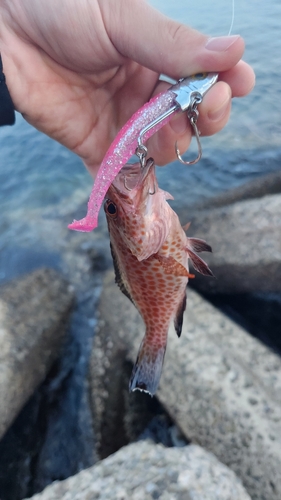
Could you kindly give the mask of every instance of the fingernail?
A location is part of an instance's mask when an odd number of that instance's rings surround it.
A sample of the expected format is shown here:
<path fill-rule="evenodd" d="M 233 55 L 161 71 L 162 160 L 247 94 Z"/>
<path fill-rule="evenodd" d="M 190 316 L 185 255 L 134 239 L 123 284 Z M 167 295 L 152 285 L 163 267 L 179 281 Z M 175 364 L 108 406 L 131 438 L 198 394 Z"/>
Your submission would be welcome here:
<path fill-rule="evenodd" d="M 211 51 L 223 52 L 229 49 L 240 37 L 240 35 L 231 35 L 233 36 L 229 36 L 217 37 L 209 38 L 205 46 L 205 48 Z"/>

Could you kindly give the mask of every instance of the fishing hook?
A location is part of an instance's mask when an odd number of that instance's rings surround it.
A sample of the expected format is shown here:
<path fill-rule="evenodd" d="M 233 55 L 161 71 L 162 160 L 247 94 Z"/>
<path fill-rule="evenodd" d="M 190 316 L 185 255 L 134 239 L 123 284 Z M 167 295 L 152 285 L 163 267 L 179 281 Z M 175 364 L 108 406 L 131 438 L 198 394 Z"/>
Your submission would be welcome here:
<path fill-rule="evenodd" d="M 138 147 L 137 147 L 135 152 L 136 156 L 138 156 L 141 166 L 141 168 L 144 168 L 146 165 L 146 158 L 148 150 L 146 146 L 142 143 L 140 137 L 138 141 Z"/>
<path fill-rule="evenodd" d="M 138 146 L 136 149 L 135 153 L 138 157 L 141 165 L 141 169 L 143 169 L 147 166 L 149 159 L 147 162 L 146 159 L 148 149 L 141 141 L 143 135 L 147 130 L 147 126 L 141 133 L 140 137 L 138 139 Z M 125 176 L 124 183 L 124 187 L 129 191 L 133 190 L 132 189 L 128 187 L 126 182 L 126 178 Z M 154 185 L 153 192 L 148 191 L 149 196 L 150 195 L 154 195 L 156 191 L 156 187 L 154 182 Z M 154 125 L 150 124 L 149 124 L 149 129 Z M 142 177 L 140 177 L 139 182 L 141 178 Z"/>
<path fill-rule="evenodd" d="M 139 178 L 135 186 L 136 188 L 139 184 L 141 182 L 145 179 L 148 174 L 150 167 L 154 165 L 154 160 L 151 158 L 146 161 L 145 159 L 147 154 L 147 149 L 146 147 L 142 145 L 138 151 L 136 151 L 136 155 L 139 157 L 141 165 L 141 170 Z M 124 181 L 123 181 L 125 189 L 128 191 L 132 191 L 133 189 L 128 186 L 127 181 L 126 174 L 124 177 Z M 149 189 L 148 194 L 153 196 L 156 192 L 156 186 L 155 181 L 153 185 L 153 189 L 152 193 Z M 146 166 L 146 172 L 144 169 Z"/>
<path fill-rule="evenodd" d="M 189 120 L 194 132 L 195 137 L 197 142 L 198 150 L 198 155 L 196 159 L 189 161 L 184 161 L 181 155 L 176 140 L 175 147 L 175 151 L 178 159 L 182 164 L 187 165 L 193 165 L 195 164 L 201 159 L 202 155 L 202 148 L 200 140 L 200 134 L 196 124 L 199 114 L 198 110 L 196 109 L 198 104 L 203 100 L 196 97 L 192 105 L 192 108 L 190 112 L 188 112 L 188 116 Z"/>
<path fill-rule="evenodd" d="M 126 190 L 131 191 L 132 191 L 132 188 L 129 188 L 127 184 L 126 177 L 124 179 L 124 186 Z M 154 192 L 148 191 L 149 196 L 150 195 L 154 195 L 156 192 L 156 187 L 154 182 L 153 191 Z"/>
<path fill-rule="evenodd" d="M 124 186 L 126 190 L 131 191 L 132 191 L 132 188 L 129 188 L 127 184 L 126 175 L 124 178 Z"/>
<path fill-rule="evenodd" d="M 177 157 L 181 163 L 188 165 L 192 165 L 198 162 L 202 156 L 202 149 L 199 136 L 199 132 L 196 124 L 198 117 L 198 112 L 197 107 L 202 101 L 205 94 L 216 82 L 218 78 L 218 74 L 214 73 L 199 73 L 186 79 L 180 79 L 177 84 L 172 86 L 169 90 L 176 94 L 175 103 L 172 107 L 149 123 L 139 132 L 138 143 L 135 153 L 139 158 L 142 169 L 145 167 L 145 159 L 147 155 L 147 149 L 143 143 L 144 137 L 147 132 L 156 126 L 161 122 L 177 111 L 187 111 L 187 115 L 194 132 L 197 141 L 198 149 L 198 155 L 196 159 L 192 161 L 184 161 L 177 146 L 177 141 L 175 144 L 175 150 Z"/>

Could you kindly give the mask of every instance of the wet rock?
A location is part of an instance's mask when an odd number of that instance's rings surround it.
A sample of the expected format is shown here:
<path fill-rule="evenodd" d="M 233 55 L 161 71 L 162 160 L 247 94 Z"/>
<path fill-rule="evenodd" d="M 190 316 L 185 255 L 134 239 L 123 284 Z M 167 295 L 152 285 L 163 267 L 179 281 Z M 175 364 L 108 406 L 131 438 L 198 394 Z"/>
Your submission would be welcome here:
<path fill-rule="evenodd" d="M 128 394 L 128 382 L 132 368 L 131 364 L 126 359 L 127 347 L 123 339 L 117 336 L 112 340 L 112 332 L 104 330 L 100 323 L 94 339 L 90 365 L 90 402 L 92 410 L 96 448 L 99 458 L 104 459 L 125 445 L 136 440 L 141 436 L 148 436 L 168 446 L 173 446 L 169 435 L 172 423 L 155 398 L 153 400 L 149 395 L 138 392 Z M 158 421 L 162 421 L 158 429 L 153 428 Z M 158 436 L 162 431 L 162 437 Z"/>
<path fill-rule="evenodd" d="M 29 487 L 31 482 L 30 471 L 34 469 L 34 458 L 38 452 L 42 443 L 42 428 L 44 425 L 45 414 L 40 413 L 40 409 L 41 397 L 37 390 L 32 398 L 31 397 L 7 431 L 0 442 L 0 496 L 1 500 L 20 500 L 29 494 Z"/>
<path fill-rule="evenodd" d="M 262 291 L 271 292 L 280 292 L 281 272 L 281 194 L 276 194 L 257 199 L 244 201 L 214 209 L 199 211 L 191 217 L 191 227 L 189 231 L 190 235 L 204 238 L 212 247 L 213 253 L 207 256 L 206 259 L 216 278 L 208 279 L 199 275 L 191 284 L 197 289 L 206 293 L 242 293 Z"/>
<path fill-rule="evenodd" d="M 117 337 L 112 339 L 112 332 L 105 332 L 100 329 L 101 323 L 98 329 L 99 333 L 95 335 L 90 365 L 90 398 L 93 416 L 93 421 L 97 450 L 99 457 L 104 458 L 113 453 L 129 442 L 126 433 L 124 425 L 125 401 L 126 397 L 124 393 L 125 389 L 126 357 L 126 347 L 122 340 Z"/>
<path fill-rule="evenodd" d="M 64 337 L 66 324 L 73 302 L 73 294 L 67 282 L 55 271 L 51 269 L 40 269 L 20 279 L 16 280 L 2 287 L 0 291 L 0 335 L 1 341 L 0 364 L 0 438 L 4 434 L 34 390 L 45 377 L 57 355 Z"/>
<path fill-rule="evenodd" d="M 260 198 L 267 195 L 281 193 L 281 171 L 277 171 L 257 178 L 230 190 L 215 197 L 210 198 L 196 206 L 196 209 L 205 209 L 216 208 L 232 204 L 241 201 L 249 199 Z"/>
<path fill-rule="evenodd" d="M 208 295 L 208 300 L 236 322 L 238 323 L 254 336 L 260 340 L 277 354 L 281 355 L 281 337 L 280 333 L 281 315 L 281 289 L 279 293 L 269 293 L 265 292 L 244 294 L 230 294 Z"/>
<path fill-rule="evenodd" d="M 182 448 L 167 448 L 144 441 L 129 445 L 96 465 L 64 481 L 55 483 L 47 488 L 40 494 L 33 496 L 33 500 L 92 500 L 96 499 L 103 500 L 155 500 L 250 500 L 249 496 L 233 472 L 219 462 L 214 456 L 195 445 Z"/>
<path fill-rule="evenodd" d="M 179 340 L 172 328 L 170 333 L 164 368 L 159 388 L 156 396 L 187 438 L 212 452 L 224 463 L 237 473 L 254 500 L 279 500 L 281 496 L 281 359 L 189 288 L 187 306 L 182 335 Z M 106 337 L 112 348 L 101 357 L 104 376 L 107 372 L 113 379 L 118 377 L 118 372 L 112 374 L 110 370 L 111 363 L 110 352 L 115 349 L 115 345 L 122 344 L 123 348 L 118 362 L 122 364 L 122 356 L 134 363 L 144 331 L 144 327 L 138 313 L 131 303 L 122 295 L 114 283 L 113 273 L 109 273 L 106 277 L 100 305 L 100 329 L 97 335 L 101 338 Z M 110 383 L 106 389 L 110 391 Z"/>

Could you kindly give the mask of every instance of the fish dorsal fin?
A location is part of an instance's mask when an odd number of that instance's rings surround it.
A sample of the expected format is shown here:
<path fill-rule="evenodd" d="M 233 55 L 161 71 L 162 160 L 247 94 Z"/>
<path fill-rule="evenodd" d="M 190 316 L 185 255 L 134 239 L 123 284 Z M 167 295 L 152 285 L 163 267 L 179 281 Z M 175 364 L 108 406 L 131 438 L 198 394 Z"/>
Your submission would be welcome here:
<path fill-rule="evenodd" d="M 111 243 L 110 246 L 113 262 L 115 274 L 115 281 L 124 295 L 128 297 L 132 303 L 134 303 L 130 294 L 123 280 L 121 272 L 119 267 L 117 258 L 112 245 Z"/>
<path fill-rule="evenodd" d="M 180 337 L 181 336 L 183 320 L 183 315 L 186 308 L 186 289 L 180 302 L 179 303 L 178 307 L 174 320 L 174 326 L 178 337 Z"/>
<path fill-rule="evenodd" d="M 212 272 L 205 261 L 201 258 L 193 251 L 188 247 L 186 247 L 186 250 L 190 259 L 195 270 L 202 274 L 206 276 L 214 276 Z"/>
<path fill-rule="evenodd" d="M 189 273 L 187 269 L 180 263 L 173 258 L 172 256 L 168 256 L 168 257 L 157 254 L 156 253 L 155 257 L 160 263 L 165 273 L 166 274 L 170 274 L 176 276 L 184 276 L 189 278 L 193 278 L 194 276 L 195 275 Z"/>

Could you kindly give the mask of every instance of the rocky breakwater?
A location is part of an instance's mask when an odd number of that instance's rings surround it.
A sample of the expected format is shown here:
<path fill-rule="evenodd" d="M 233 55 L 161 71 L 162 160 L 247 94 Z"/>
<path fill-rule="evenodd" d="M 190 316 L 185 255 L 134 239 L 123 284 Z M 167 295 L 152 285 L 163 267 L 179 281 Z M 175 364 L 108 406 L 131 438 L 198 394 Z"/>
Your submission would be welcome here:
<path fill-rule="evenodd" d="M 175 424 L 180 428 L 187 440 L 200 445 L 233 470 L 242 481 L 253 500 L 280 500 L 281 496 L 281 361 L 279 357 L 189 287 L 187 294 L 187 305 L 181 338 L 179 340 L 171 327 L 163 374 L 156 398 L 163 406 Z M 218 294 L 242 294 L 259 291 L 280 291 L 281 265 L 281 214 L 280 172 L 245 185 L 199 207 L 191 215 L 190 234 L 207 240 L 213 247 L 214 254 L 208 257 L 208 262 L 217 279 L 195 278 L 191 284 L 214 298 Z M 114 283 L 113 273 L 109 273 L 105 279 L 100 306 L 100 324 L 94 343 L 91 367 L 91 395 L 98 449 L 101 456 L 105 456 L 133 438 L 132 423 L 136 429 L 143 418 L 142 411 L 137 415 L 134 400 L 135 394 L 128 396 L 127 386 L 131 369 L 144 333 L 144 327 L 136 310 L 120 292 Z M 186 221 L 186 215 L 182 214 L 182 220 Z"/>
<path fill-rule="evenodd" d="M 187 439 L 211 452 L 222 462 L 231 468 L 242 481 L 252 499 L 257 500 L 280 500 L 281 496 L 281 359 L 264 346 L 196 293 L 189 289 L 182 335 L 179 340 L 171 328 L 165 362 L 159 389 L 156 396 Z M 126 424 L 130 400 L 135 394 L 128 396 L 127 384 L 129 379 L 128 364 L 134 362 L 144 331 L 142 321 L 134 307 L 120 292 L 114 283 L 113 273 L 109 273 L 105 280 L 100 306 L 100 327 L 94 342 L 91 367 L 92 405 L 95 418 L 96 433 L 101 450 L 110 440 L 114 442 Z M 109 425 L 107 415 L 112 415 Z"/>
<path fill-rule="evenodd" d="M 2 391 L 0 409 L 8 415 L 8 400 L 15 409 L 9 420 L 12 426 L 6 420 L 7 429 L 0 442 L 0 500 L 20 500 L 42 490 L 50 482 L 67 477 L 95 463 L 95 456 L 90 412 L 87 395 L 87 369 L 95 320 L 94 315 L 101 277 L 106 261 L 105 243 L 99 228 L 93 235 L 71 232 L 67 229 L 67 223 L 73 219 L 73 206 L 78 207 L 76 198 L 67 201 L 62 199 L 61 206 L 48 206 L 40 210 L 36 207 L 25 213 L 25 231 L 21 232 L 22 218 L 21 206 L 18 212 L 9 212 L 4 220 L 5 226 L 12 228 L 11 233 L 15 236 L 1 248 L 0 263 L 0 278 L 7 282 L 1 288 L 7 299 L 5 307 L 9 314 L 6 324 L 5 335 L 12 345 L 1 358 L 0 372 L 9 371 L 10 378 L 6 386 L 5 407 Z M 16 296 L 10 304 L 6 292 L 12 295 L 15 289 Z M 10 325 L 14 327 L 9 335 L 7 330 Z M 18 235 L 23 235 L 24 242 L 18 239 Z M 15 380 L 16 390 L 12 389 Z"/>
<path fill-rule="evenodd" d="M 281 360 L 272 352 L 189 287 L 186 312 L 181 339 L 171 328 L 164 368 L 159 389 L 154 400 L 141 393 L 128 394 L 128 380 L 144 331 L 144 326 L 135 308 L 120 292 L 114 283 L 113 272 L 108 272 L 105 276 L 99 310 L 99 323 L 93 346 L 90 373 L 90 395 L 97 449 L 102 462 L 64 481 L 56 482 L 32 498 L 37 500 L 73 498 L 88 499 L 140 499 L 150 500 L 157 498 L 164 500 L 188 498 L 192 500 L 249 500 L 280 500 L 281 496 Z M 171 444 L 181 445 L 177 450 L 142 441 L 148 434 L 146 426 L 158 405 L 171 421 Z M 216 250 L 216 245 L 200 227 L 205 215 L 218 210 L 234 209 L 235 205 L 263 202 L 266 207 L 264 193 L 259 193 L 260 199 L 248 199 L 246 194 L 231 200 L 227 206 L 210 208 L 194 213 L 192 234 L 198 230 L 198 237 L 206 237 Z M 273 200 L 278 194 L 267 190 L 265 196 Z M 181 431 L 186 439 L 177 439 L 176 429 Z M 269 204 L 273 215 L 275 205 Z M 278 226 L 278 219 L 274 218 L 274 224 Z M 246 290 L 244 282 L 241 290 Z M 137 439 L 137 443 L 127 444 Z M 262 227 L 266 232 L 266 223 Z"/>
<path fill-rule="evenodd" d="M 256 292 L 281 292 L 281 173 L 277 172 L 254 181 L 198 206 L 189 216 L 191 221 L 190 233 L 194 236 L 203 237 L 212 247 L 213 253 L 207 261 L 217 279 L 207 280 L 200 276 L 197 277 L 193 284 L 200 291 L 213 294 L 224 293 L 228 294 Z M 182 219 L 186 219 L 182 211 Z"/>
<path fill-rule="evenodd" d="M 129 445 L 96 465 L 64 481 L 55 483 L 46 488 L 42 493 L 32 497 L 33 500 L 156 500 L 250 500 L 249 496 L 233 472 L 223 465 L 211 454 L 203 450 L 198 446 L 188 446 L 183 449 L 167 448 L 144 441 Z"/>
<path fill-rule="evenodd" d="M 73 293 L 64 279 L 56 271 L 49 269 L 40 269 L 26 276 L 1 287 L 0 294 L 0 337 L 1 341 L 0 362 L 0 438 L 4 434 L 28 399 L 33 393 L 36 387 L 43 381 L 59 351 L 64 337 L 66 324 L 73 302 Z"/>

